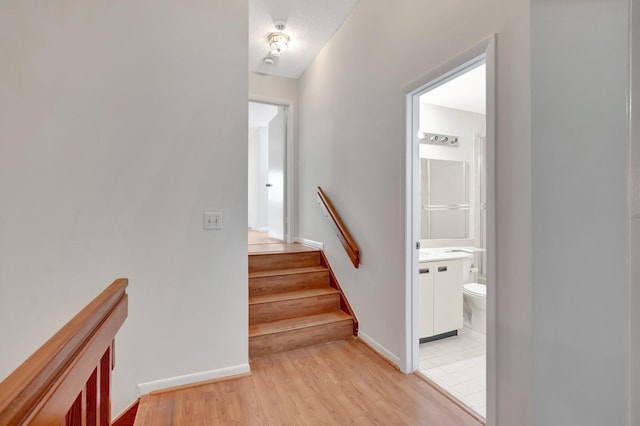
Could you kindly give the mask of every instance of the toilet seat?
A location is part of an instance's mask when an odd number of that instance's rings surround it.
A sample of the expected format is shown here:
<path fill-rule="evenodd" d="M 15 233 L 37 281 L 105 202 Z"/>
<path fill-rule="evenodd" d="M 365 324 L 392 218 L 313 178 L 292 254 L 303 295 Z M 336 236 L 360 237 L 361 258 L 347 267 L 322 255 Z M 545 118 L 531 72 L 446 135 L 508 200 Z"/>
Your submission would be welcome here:
<path fill-rule="evenodd" d="M 465 292 L 473 296 L 482 297 L 486 297 L 486 285 L 477 283 L 468 283 L 463 286 Z"/>

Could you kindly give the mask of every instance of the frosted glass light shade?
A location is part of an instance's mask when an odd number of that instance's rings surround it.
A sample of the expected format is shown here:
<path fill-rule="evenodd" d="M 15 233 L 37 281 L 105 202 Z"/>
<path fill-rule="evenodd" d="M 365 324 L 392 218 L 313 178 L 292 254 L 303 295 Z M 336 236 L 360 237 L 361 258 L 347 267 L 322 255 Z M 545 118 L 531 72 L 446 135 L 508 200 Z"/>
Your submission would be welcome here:
<path fill-rule="evenodd" d="M 269 33 L 268 39 L 269 45 L 272 51 L 276 51 L 280 52 L 286 50 L 290 41 L 290 37 L 287 34 L 280 32 Z"/>

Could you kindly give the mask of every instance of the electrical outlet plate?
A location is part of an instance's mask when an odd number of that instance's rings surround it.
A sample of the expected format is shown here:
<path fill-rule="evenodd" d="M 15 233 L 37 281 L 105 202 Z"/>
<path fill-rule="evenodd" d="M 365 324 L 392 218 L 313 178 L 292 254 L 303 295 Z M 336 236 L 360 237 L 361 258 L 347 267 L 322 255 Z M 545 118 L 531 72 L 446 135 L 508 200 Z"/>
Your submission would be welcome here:
<path fill-rule="evenodd" d="M 222 229 L 222 213 L 218 212 L 204 212 L 204 230 L 217 230 Z"/>

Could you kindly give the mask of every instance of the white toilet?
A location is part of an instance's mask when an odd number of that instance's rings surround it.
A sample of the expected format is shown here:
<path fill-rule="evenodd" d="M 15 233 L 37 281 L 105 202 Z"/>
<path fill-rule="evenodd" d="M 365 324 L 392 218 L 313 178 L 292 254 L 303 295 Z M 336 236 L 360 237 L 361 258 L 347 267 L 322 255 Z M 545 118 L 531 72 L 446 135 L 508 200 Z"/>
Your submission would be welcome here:
<path fill-rule="evenodd" d="M 463 307 L 465 323 L 472 329 L 483 334 L 486 334 L 486 285 L 477 283 L 468 283 L 463 285 Z"/>

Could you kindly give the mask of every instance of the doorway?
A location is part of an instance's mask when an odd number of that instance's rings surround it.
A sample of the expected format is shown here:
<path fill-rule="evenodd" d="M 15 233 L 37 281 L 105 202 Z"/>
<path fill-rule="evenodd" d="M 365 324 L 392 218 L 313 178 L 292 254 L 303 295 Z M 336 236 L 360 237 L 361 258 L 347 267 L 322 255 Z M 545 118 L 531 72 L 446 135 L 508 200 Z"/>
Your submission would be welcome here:
<path fill-rule="evenodd" d="M 249 101 L 248 156 L 248 227 L 250 244 L 260 244 L 287 241 L 287 192 L 287 163 L 286 159 L 287 143 L 287 123 L 288 107 L 281 105 Z"/>
<path fill-rule="evenodd" d="M 492 418 L 495 408 L 495 333 L 493 329 L 495 300 L 494 267 L 495 263 L 494 160 L 495 146 L 494 43 L 491 39 L 428 74 L 407 89 L 407 202 L 406 206 L 407 234 L 406 271 L 407 283 L 407 372 L 417 372 L 481 419 Z M 477 297 L 483 294 L 484 298 L 479 307 Z"/>

